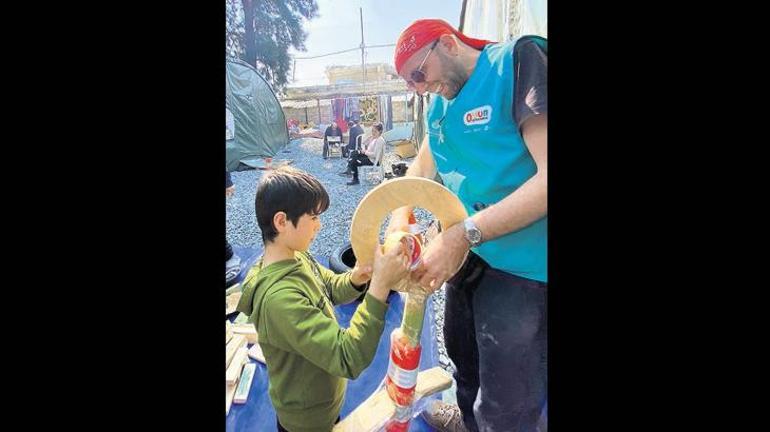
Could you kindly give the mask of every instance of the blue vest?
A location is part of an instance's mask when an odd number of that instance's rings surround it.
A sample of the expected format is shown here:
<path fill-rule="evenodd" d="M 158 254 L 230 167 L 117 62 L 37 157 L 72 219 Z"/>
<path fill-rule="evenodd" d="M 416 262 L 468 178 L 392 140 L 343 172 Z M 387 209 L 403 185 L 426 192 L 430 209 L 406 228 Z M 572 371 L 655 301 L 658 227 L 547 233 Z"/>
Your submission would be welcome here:
<path fill-rule="evenodd" d="M 513 40 L 505 43 L 488 45 L 483 49 L 473 72 L 457 96 L 451 101 L 436 94 L 428 111 L 426 130 L 429 136 L 429 144 L 435 164 L 445 186 L 458 196 L 470 215 L 507 197 L 536 173 L 537 168 L 513 119 L 512 111 L 514 80 Z M 472 250 L 495 268 L 521 277 L 547 282 L 547 217 L 543 217 L 522 229 L 483 243 Z"/>

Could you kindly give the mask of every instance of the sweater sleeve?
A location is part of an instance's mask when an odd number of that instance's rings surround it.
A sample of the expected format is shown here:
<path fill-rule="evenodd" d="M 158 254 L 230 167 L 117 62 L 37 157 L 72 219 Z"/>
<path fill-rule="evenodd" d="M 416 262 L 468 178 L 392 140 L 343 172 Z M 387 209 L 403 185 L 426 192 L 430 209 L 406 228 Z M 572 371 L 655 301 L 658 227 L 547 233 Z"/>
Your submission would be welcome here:
<path fill-rule="evenodd" d="M 331 291 L 332 298 L 332 302 L 334 305 L 345 304 L 349 303 L 356 299 L 364 291 L 364 287 L 356 288 L 353 284 L 351 279 L 352 275 L 351 271 L 341 274 L 337 274 L 325 268 L 321 268 L 322 277 Z"/>
<path fill-rule="evenodd" d="M 298 290 L 286 289 L 266 295 L 264 317 L 270 344 L 280 349 L 295 352 L 331 375 L 354 379 L 371 363 L 377 348 L 384 326 L 384 321 L 387 305 L 368 294 L 356 310 L 347 329 L 340 327 L 335 319 L 325 314 Z"/>

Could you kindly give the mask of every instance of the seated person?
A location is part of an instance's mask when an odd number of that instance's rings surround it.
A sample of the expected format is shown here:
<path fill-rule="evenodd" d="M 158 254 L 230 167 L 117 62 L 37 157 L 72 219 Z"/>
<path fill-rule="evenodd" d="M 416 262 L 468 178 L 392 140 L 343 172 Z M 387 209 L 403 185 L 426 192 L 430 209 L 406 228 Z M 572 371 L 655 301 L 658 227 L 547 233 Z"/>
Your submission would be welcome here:
<path fill-rule="evenodd" d="M 357 150 L 356 145 L 356 141 L 358 136 L 363 135 L 364 132 L 362 127 L 359 124 L 359 120 L 352 120 L 348 122 L 349 130 L 349 141 L 347 145 L 344 149 L 343 156 L 345 157 L 349 157 L 350 151 Z"/>
<path fill-rule="evenodd" d="M 374 165 L 373 161 L 378 153 L 382 151 L 385 145 L 385 141 L 383 137 L 382 138 L 383 126 L 381 123 L 376 123 L 372 128 L 372 133 L 371 138 L 362 152 L 355 151 L 351 152 L 351 157 L 348 162 L 348 168 L 344 173 L 352 173 L 353 177 L 352 181 L 348 182 L 347 185 L 354 185 L 359 184 L 358 171 L 358 166 L 369 165 L 369 166 Z"/>
<path fill-rule="evenodd" d="M 326 130 L 324 134 L 323 154 L 323 158 L 326 159 L 328 158 L 329 144 L 328 140 L 330 136 L 339 137 L 339 141 L 338 142 L 342 143 L 343 134 L 342 130 L 338 126 L 333 120 L 332 122 Z"/>

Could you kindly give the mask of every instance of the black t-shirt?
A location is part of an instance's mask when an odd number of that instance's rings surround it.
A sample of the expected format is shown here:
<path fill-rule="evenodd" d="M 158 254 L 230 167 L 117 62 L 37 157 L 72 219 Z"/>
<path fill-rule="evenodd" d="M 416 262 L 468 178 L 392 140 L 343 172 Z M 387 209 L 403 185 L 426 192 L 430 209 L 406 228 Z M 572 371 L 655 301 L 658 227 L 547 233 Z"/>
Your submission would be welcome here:
<path fill-rule="evenodd" d="M 364 131 L 360 125 L 354 125 L 349 131 L 349 139 L 348 148 L 350 149 L 354 149 L 356 144 L 356 140 L 359 135 L 363 134 Z"/>
<path fill-rule="evenodd" d="M 515 77 L 514 84 L 515 88 L 514 107 L 514 119 L 519 127 L 534 114 L 547 114 L 547 54 L 531 39 L 524 38 L 517 43 L 514 49 L 515 58 L 514 71 Z"/>
<path fill-rule="evenodd" d="M 335 129 L 332 128 L 332 126 L 328 126 L 324 134 L 324 141 L 328 143 L 328 137 L 331 136 L 338 136 L 341 138 L 343 137 L 343 133 L 341 129 L 338 127 Z"/>

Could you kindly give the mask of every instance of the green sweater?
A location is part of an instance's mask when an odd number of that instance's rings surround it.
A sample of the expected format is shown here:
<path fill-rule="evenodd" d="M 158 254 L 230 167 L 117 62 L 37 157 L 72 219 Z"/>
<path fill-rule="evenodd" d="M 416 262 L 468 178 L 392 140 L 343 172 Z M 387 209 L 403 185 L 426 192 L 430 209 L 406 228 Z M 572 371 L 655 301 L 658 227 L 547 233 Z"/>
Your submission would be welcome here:
<path fill-rule="evenodd" d="M 297 252 L 293 260 L 280 261 L 262 268 L 261 261 L 250 270 L 243 284 L 243 293 L 237 309 L 250 316 L 249 321 L 254 323 L 266 361 L 269 381 L 269 394 L 281 424 L 290 432 L 330 431 L 340 413 L 347 382 L 345 378 L 356 378 L 372 361 L 382 333 L 387 305 L 367 293 L 353 316 L 347 329 L 339 327 L 332 305 L 349 303 L 361 294 L 352 286 L 350 272 L 338 275 L 316 263 L 310 254 Z"/>

